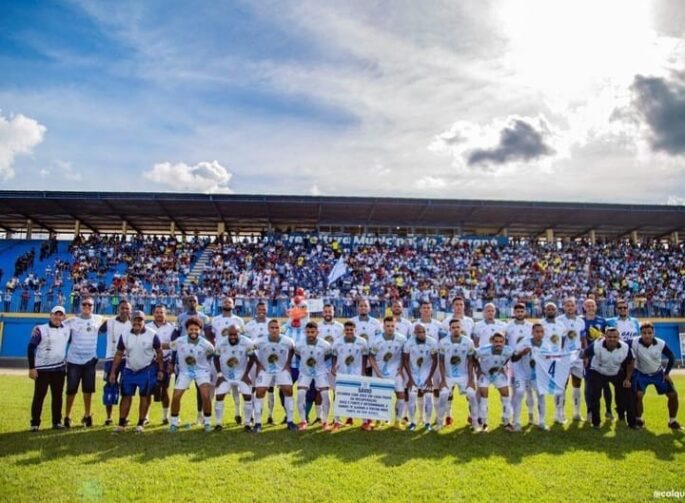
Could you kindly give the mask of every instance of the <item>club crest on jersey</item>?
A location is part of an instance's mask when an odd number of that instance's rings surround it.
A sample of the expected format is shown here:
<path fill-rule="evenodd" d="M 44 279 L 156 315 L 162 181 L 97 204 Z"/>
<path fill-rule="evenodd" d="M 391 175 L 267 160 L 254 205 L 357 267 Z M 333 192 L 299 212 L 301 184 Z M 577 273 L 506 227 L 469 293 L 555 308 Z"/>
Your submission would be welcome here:
<path fill-rule="evenodd" d="M 314 367 L 316 364 L 316 359 L 313 357 L 309 357 L 306 361 L 306 365 L 310 367 Z"/>
<path fill-rule="evenodd" d="M 560 339 L 558 335 L 555 334 L 551 336 L 550 341 L 554 344 L 558 344 Z"/>
<path fill-rule="evenodd" d="M 354 356 L 350 355 L 348 356 L 347 356 L 345 360 L 345 364 L 348 366 L 351 366 L 354 362 L 355 359 Z"/>
<path fill-rule="evenodd" d="M 187 356 L 185 359 L 185 363 L 190 366 L 194 366 L 197 363 L 195 357 L 191 356 Z"/>
<path fill-rule="evenodd" d="M 279 357 L 278 356 L 276 353 L 273 353 L 268 356 L 268 363 L 272 363 L 272 364 L 277 362 Z"/>
<path fill-rule="evenodd" d="M 577 338 L 577 333 L 574 331 L 569 331 L 567 335 L 568 339 L 573 340 Z"/>
<path fill-rule="evenodd" d="M 334 340 L 333 336 L 329 335 L 324 338 L 324 340 L 325 340 L 330 343 L 333 343 L 334 341 Z"/>
<path fill-rule="evenodd" d="M 238 358 L 234 357 L 232 357 L 227 360 L 227 366 L 230 368 L 232 368 L 238 365 Z"/>
<path fill-rule="evenodd" d="M 455 355 L 453 355 L 450 359 L 451 366 L 452 365 L 458 365 L 461 363 L 461 359 L 459 356 Z"/>
<path fill-rule="evenodd" d="M 424 358 L 423 357 L 419 357 L 416 362 L 418 367 L 420 367 L 422 366 L 424 362 Z"/>
<path fill-rule="evenodd" d="M 499 369 L 497 368 L 492 368 L 487 372 L 491 375 L 489 376 L 493 376 L 498 373 Z"/>
<path fill-rule="evenodd" d="M 361 335 L 360 333 L 360 337 L 362 337 L 364 339 L 368 341 L 368 335 L 366 333 L 362 333 Z"/>
<path fill-rule="evenodd" d="M 384 362 L 388 362 L 392 359 L 393 355 L 391 352 L 388 352 L 384 354 L 383 359 Z"/>

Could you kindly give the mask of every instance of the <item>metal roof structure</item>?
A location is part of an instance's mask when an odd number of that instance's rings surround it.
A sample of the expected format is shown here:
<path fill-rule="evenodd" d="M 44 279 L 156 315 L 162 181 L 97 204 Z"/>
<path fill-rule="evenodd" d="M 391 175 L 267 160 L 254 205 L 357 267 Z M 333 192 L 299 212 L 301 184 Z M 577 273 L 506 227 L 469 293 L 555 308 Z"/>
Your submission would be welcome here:
<path fill-rule="evenodd" d="M 665 238 L 675 232 L 685 236 L 685 206 L 551 202 L 365 197 L 343 197 L 218 194 L 109 192 L 16 191 L 0 191 L 0 232 L 23 233 L 30 225 L 34 232 L 41 230 L 58 233 L 72 233 L 78 220 L 81 232 L 119 233 L 123 230 L 148 234 L 169 234 L 172 228 L 177 233 L 215 234 L 224 228 L 226 232 L 257 232 L 272 229 L 360 232 L 447 233 L 467 235 L 498 235 L 535 237 L 552 228 L 555 237 L 581 237 L 593 230 L 598 238 L 616 239 L 637 232 L 641 237 Z"/>

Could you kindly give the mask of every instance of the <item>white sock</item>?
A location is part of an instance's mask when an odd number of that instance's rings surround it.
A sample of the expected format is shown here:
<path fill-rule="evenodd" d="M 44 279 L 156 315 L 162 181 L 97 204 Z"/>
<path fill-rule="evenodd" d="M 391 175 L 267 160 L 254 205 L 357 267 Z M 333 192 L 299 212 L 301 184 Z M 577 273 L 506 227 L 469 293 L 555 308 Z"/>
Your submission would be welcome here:
<path fill-rule="evenodd" d="M 177 416 L 171 416 L 170 420 L 170 424 L 176 426 L 180 425 L 179 424 L 179 417 Z"/>
<path fill-rule="evenodd" d="M 428 393 L 424 395 L 424 409 L 425 413 L 424 418 L 424 423 L 428 425 L 431 421 L 433 409 L 433 398 L 432 394 Z"/>
<path fill-rule="evenodd" d="M 307 390 L 305 389 L 298 389 L 297 396 L 297 404 L 299 416 L 301 422 L 306 422 L 305 409 L 306 394 Z M 286 412 L 287 410 L 287 404 L 286 406 Z M 287 396 L 286 399 L 287 401 Z"/>
<path fill-rule="evenodd" d="M 449 395 L 449 391 L 446 387 L 440 390 L 438 402 L 438 408 L 437 421 L 439 425 L 444 423 Z"/>
<path fill-rule="evenodd" d="M 204 425 L 208 425 L 211 424 L 211 413 L 208 415 L 203 415 L 203 423 Z"/>
<path fill-rule="evenodd" d="M 513 412 L 513 424 L 520 424 L 520 418 L 524 393 L 518 390 L 513 393 L 514 394 L 512 402 Z M 530 411 L 533 409 L 529 406 L 528 409 Z"/>
<path fill-rule="evenodd" d="M 574 415 L 579 416 L 580 414 L 580 406 L 581 392 L 580 388 L 573 388 L 573 403 Z"/>
<path fill-rule="evenodd" d="M 674 417 L 669 417 L 669 424 L 675 422 L 676 420 L 676 418 Z"/>
<path fill-rule="evenodd" d="M 215 403 L 215 420 L 217 425 L 222 425 L 223 423 L 224 405 L 224 401 L 218 401 L 218 399 Z"/>
<path fill-rule="evenodd" d="M 435 397 L 432 393 L 430 399 L 430 400 L 432 407 L 432 412 L 429 409 L 428 416 L 428 420 L 425 422 L 430 422 L 431 416 L 432 418 L 432 413 L 433 411 L 436 419 L 437 421 L 438 413 L 439 401 L 439 397 Z M 442 423 L 439 424 L 442 425 Z"/>
<path fill-rule="evenodd" d="M 472 425 L 475 427 L 478 421 L 478 409 L 477 396 L 475 391 L 471 388 L 467 388 L 467 399 L 469 404 L 469 408 L 470 416 L 472 421 Z"/>
<path fill-rule="evenodd" d="M 317 418 L 322 420 L 323 422 L 322 410 L 322 406 L 324 405 L 315 405 L 316 412 L 316 416 Z M 323 400 L 323 396 L 322 397 L 322 402 Z M 323 393 L 321 394 L 323 395 Z"/>
<path fill-rule="evenodd" d="M 243 405 L 244 410 L 245 424 L 247 424 L 252 420 L 253 410 L 253 404 L 252 400 L 244 400 Z"/>
<path fill-rule="evenodd" d="M 273 417 L 273 413 L 275 404 L 274 392 L 269 392 L 268 395 L 268 403 L 269 417 Z"/>
<path fill-rule="evenodd" d="M 240 415 L 240 394 L 237 386 L 231 386 L 231 390 L 234 406 L 234 412 L 235 416 Z"/>
<path fill-rule="evenodd" d="M 508 395 L 507 397 L 502 396 L 501 398 L 503 411 L 502 414 L 502 420 L 504 424 L 509 423 L 512 412 L 511 407 L 511 399 Z"/>
<path fill-rule="evenodd" d="M 324 391 L 322 394 L 322 398 L 321 413 L 322 415 L 320 416 L 323 423 L 327 423 L 328 421 L 330 402 L 328 391 Z"/>
<path fill-rule="evenodd" d="M 527 387 L 526 390 L 525 394 L 526 398 L 526 404 L 529 416 L 530 417 L 534 416 L 533 415 L 534 407 L 534 402 L 533 391 L 532 387 Z"/>
<path fill-rule="evenodd" d="M 286 417 L 288 422 L 292 422 L 293 418 L 293 410 L 294 406 L 293 401 L 293 397 L 291 396 L 285 396 L 284 399 L 284 403 L 286 411 Z M 303 408 L 304 406 L 304 399 L 303 401 Z M 305 389 L 305 393 L 306 395 L 306 391 Z"/>
<path fill-rule="evenodd" d="M 483 424 L 487 424 L 488 412 L 488 399 L 485 397 L 480 396 L 479 409 L 479 416 Z"/>
<path fill-rule="evenodd" d="M 261 424 L 262 414 L 263 398 L 257 398 L 255 397 L 253 401 L 254 401 L 254 409 L 255 423 L 257 424 Z"/>
<path fill-rule="evenodd" d="M 416 414 L 417 390 L 410 390 L 409 395 L 408 405 L 409 413 L 409 417 L 410 423 L 416 424 Z"/>
<path fill-rule="evenodd" d="M 555 411 L 557 419 L 563 419 L 564 415 L 564 398 L 565 398 L 563 394 L 559 395 L 555 395 L 554 402 L 555 400 Z"/>
<path fill-rule="evenodd" d="M 163 419 L 168 419 L 169 413 L 169 408 L 167 407 L 168 408 L 163 408 Z"/>
<path fill-rule="evenodd" d="M 537 402 L 538 406 L 538 413 L 539 417 L 538 420 L 540 425 L 545 424 L 546 418 L 546 398 L 544 394 L 538 394 Z"/>

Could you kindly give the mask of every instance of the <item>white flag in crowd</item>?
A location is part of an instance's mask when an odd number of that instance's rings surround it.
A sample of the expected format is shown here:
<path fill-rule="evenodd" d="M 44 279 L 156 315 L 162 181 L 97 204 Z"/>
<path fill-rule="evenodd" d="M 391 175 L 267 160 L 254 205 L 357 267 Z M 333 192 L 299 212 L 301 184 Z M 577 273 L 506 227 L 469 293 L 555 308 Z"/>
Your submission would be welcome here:
<path fill-rule="evenodd" d="M 328 286 L 334 282 L 341 277 L 345 275 L 348 271 L 347 266 L 342 255 L 341 255 L 333 268 L 329 274 L 328 279 Z"/>

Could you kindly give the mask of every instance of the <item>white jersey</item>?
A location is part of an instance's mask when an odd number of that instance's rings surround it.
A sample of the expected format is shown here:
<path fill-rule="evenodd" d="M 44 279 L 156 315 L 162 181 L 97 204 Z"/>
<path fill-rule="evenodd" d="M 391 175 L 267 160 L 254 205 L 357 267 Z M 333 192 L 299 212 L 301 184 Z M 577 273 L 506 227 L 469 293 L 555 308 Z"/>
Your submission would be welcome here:
<path fill-rule="evenodd" d="M 84 318 L 79 316 L 66 320 L 63 325 L 70 330 L 70 342 L 68 347 L 66 359 L 68 363 L 78 364 L 82 365 L 87 363 L 92 360 L 97 358 L 97 342 L 99 330 L 103 323 L 103 317 L 99 315 L 92 315 L 88 318 Z"/>
<path fill-rule="evenodd" d="M 412 337 L 404 343 L 403 353 L 408 355 L 409 365 L 412 377 L 414 381 L 419 388 L 424 387 L 429 376 L 433 361 L 433 356 L 437 354 L 438 346 L 437 340 L 427 335 L 424 342 L 419 342 L 416 337 Z"/>
<path fill-rule="evenodd" d="M 562 315 L 557 318 L 557 322 L 563 323 L 565 329 L 563 342 L 565 351 L 582 350 L 581 334 L 583 334 L 585 330 L 585 323 L 583 318 L 579 316 L 575 316 L 572 318 Z M 582 361 L 578 360 L 580 363 L 582 366 Z"/>
<path fill-rule="evenodd" d="M 256 341 L 259 338 L 268 336 L 268 321 L 266 318 L 262 321 L 258 321 L 257 319 L 253 319 L 249 321 L 245 324 L 245 333 L 252 341 Z"/>
<path fill-rule="evenodd" d="M 504 369 L 507 363 L 513 354 L 513 349 L 507 346 L 503 346 L 501 353 L 493 353 L 494 348 L 492 345 L 480 346 L 476 351 L 475 357 L 479 363 L 481 373 L 487 376 L 492 376 L 497 373 L 504 373 Z"/>
<path fill-rule="evenodd" d="M 244 375 L 250 356 L 254 354 L 254 345 L 252 340 L 246 336 L 240 336 L 236 344 L 232 345 L 227 337 L 221 337 L 217 343 L 215 349 L 216 356 L 219 360 L 221 371 L 226 379 L 230 381 L 240 380 Z"/>
<path fill-rule="evenodd" d="M 159 326 L 153 321 L 146 324 L 146 328 L 155 331 L 162 345 L 171 343 L 171 336 L 175 328 L 175 325 L 169 322 L 166 322 Z M 163 356 L 164 360 L 168 360 L 171 356 L 171 349 L 163 349 Z"/>
<path fill-rule="evenodd" d="M 255 351 L 255 356 L 266 373 L 275 375 L 284 370 L 288 357 L 290 351 L 294 349 L 294 343 L 292 339 L 282 334 L 276 341 L 272 341 L 268 336 L 260 338 L 254 341 Z"/>
<path fill-rule="evenodd" d="M 635 318 L 629 316 L 623 319 L 619 317 L 609 319 L 607 323 L 613 322 L 618 330 L 621 341 L 627 342 L 640 335 L 639 321 Z"/>
<path fill-rule="evenodd" d="M 355 335 L 359 336 L 366 340 L 369 345 L 373 343 L 375 339 L 382 335 L 382 323 L 377 319 L 369 316 L 366 320 L 360 320 L 359 315 L 351 319 L 355 324 Z"/>
<path fill-rule="evenodd" d="M 358 375 L 362 375 L 363 371 L 362 365 L 363 363 L 363 357 L 368 355 L 368 344 L 365 339 L 355 336 L 353 341 L 349 342 L 343 337 L 338 339 L 332 346 L 332 353 L 336 358 L 336 373 L 341 374 Z"/>
<path fill-rule="evenodd" d="M 537 348 L 543 351 L 548 351 L 549 349 L 546 345 L 543 338 L 539 346 L 534 346 L 532 336 L 530 336 L 525 338 L 516 345 L 515 353 L 520 353 L 527 348 L 531 348 L 531 352 L 525 355 L 517 361 L 512 363 L 512 367 L 514 376 L 520 379 L 526 379 L 531 381 L 535 380 L 535 362 L 532 357 L 532 352 L 533 348 Z"/>
<path fill-rule="evenodd" d="M 172 350 L 176 351 L 179 372 L 188 375 L 194 375 L 198 372 L 209 373 L 212 367 L 212 358 L 214 354 L 214 346 L 204 337 L 200 336 L 194 341 L 188 336 L 182 336 L 170 342 L 170 346 Z"/>
<path fill-rule="evenodd" d="M 459 319 L 461 322 L 461 333 L 472 339 L 475 323 L 473 319 L 465 316 L 461 318 L 457 318 L 454 314 L 448 316 L 443 320 L 442 325 L 443 330 L 449 335 L 451 333 L 449 325 L 452 319 Z"/>
<path fill-rule="evenodd" d="M 406 338 L 396 332 L 390 340 L 384 336 L 378 337 L 369 347 L 369 351 L 370 355 L 374 356 L 382 377 L 393 378 L 401 372 L 402 367 L 403 347 L 406 342 Z"/>
<path fill-rule="evenodd" d="M 511 320 L 506 327 L 506 344 L 512 348 L 516 348 L 518 344 L 526 338 L 531 336 L 532 332 L 532 323 L 526 320 L 519 322 L 516 320 Z"/>
<path fill-rule="evenodd" d="M 436 320 L 432 319 L 428 322 L 424 322 L 420 320 L 416 320 L 412 328 L 412 337 L 414 334 L 414 328 L 417 324 L 423 326 L 426 332 L 427 337 L 433 338 L 436 342 L 443 338 L 447 335 L 447 332 L 444 332 L 440 323 Z"/>
<path fill-rule="evenodd" d="M 409 319 L 401 317 L 399 320 L 395 320 L 396 324 L 396 331 L 407 338 L 411 337 L 413 334 L 413 323 Z"/>
<path fill-rule="evenodd" d="M 329 359 L 331 354 L 331 345 L 323 339 L 317 337 L 315 344 L 310 344 L 306 341 L 295 346 L 295 354 L 301 358 L 300 369 L 300 373 L 314 378 L 318 375 L 327 374 L 329 369 L 327 363 L 327 359 Z"/>
<path fill-rule="evenodd" d="M 544 338 L 545 342 L 549 347 L 550 351 L 559 352 L 562 350 L 563 338 L 567 330 L 565 325 L 557 318 L 552 323 L 546 319 L 542 319 L 541 323 L 544 329 L 545 334 Z"/>
<path fill-rule="evenodd" d="M 439 358 L 443 358 L 446 374 L 445 379 L 457 379 L 465 377 L 468 379 L 468 360 L 474 357 L 475 353 L 475 345 L 472 339 L 462 334 L 458 341 L 454 341 L 451 337 L 447 337 L 440 341 L 438 349 L 439 351 Z"/>
<path fill-rule="evenodd" d="M 662 361 L 664 349 L 666 345 L 665 341 L 659 338 L 654 337 L 652 343 L 648 346 L 641 342 L 641 337 L 634 337 L 630 343 L 631 348 L 635 359 L 635 368 L 640 372 L 644 374 L 654 374 L 664 369 Z"/>
<path fill-rule="evenodd" d="M 235 315 L 227 316 L 220 315 L 213 318 L 211 321 L 212 332 L 215 338 L 217 343 L 221 337 L 228 337 L 228 328 L 231 326 L 236 326 L 242 335 L 245 331 L 245 325 L 243 319 Z"/>
<path fill-rule="evenodd" d="M 318 324 L 319 337 L 327 342 L 332 345 L 341 337 L 342 337 L 344 332 L 344 328 L 343 324 L 334 320 L 329 323 L 323 321 Z"/>
<path fill-rule="evenodd" d="M 114 356 L 116 353 L 119 339 L 122 335 L 131 332 L 131 321 L 127 320 L 123 322 L 115 318 L 106 321 L 106 336 L 107 340 L 105 357 L 107 361 L 113 360 Z"/>
<path fill-rule="evenodd" d="M 614 376 L 618 374 L 623 364 L 633 360 L 633 354 L 628 344 L 620 340 L 618 342 L 618 346 L 612 350 L 606 349 L 606 344 L 604 340 L 599 340 L 588 346 L 587 351 L 591 357 L 590 366 L 591 369 L 605 376 Z"/>
<path fill-rule="evenodd" d="M 474 341 L 478 347 L 490 345 L 491 343 L 490 339 L 496 332 L 505 335 L 506 331 L 506 324 L 499 320 L 495 320 L 489 323 L 484 320 L 481 320 L 474 325 L 473 336 Z"/>

